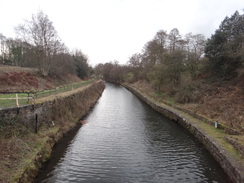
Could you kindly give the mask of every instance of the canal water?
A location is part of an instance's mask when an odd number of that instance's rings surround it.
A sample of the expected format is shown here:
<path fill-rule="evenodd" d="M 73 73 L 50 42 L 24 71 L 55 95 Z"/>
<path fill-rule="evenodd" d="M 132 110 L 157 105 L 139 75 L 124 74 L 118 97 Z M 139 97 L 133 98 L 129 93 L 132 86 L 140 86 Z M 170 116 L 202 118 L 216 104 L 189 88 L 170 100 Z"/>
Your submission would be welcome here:
<path fill-rule="evenodd" d="M 193 136 L 176 123 L 164 117 L 139 100 L 136 96 L 122 87 L 110 84 L 106 84 L 106 88 L 104 92 L 93 110 L 85 119 L 86 123 L 81 127 L 69 135 L 59 144 L 55 148 L 52 158 L 40 173 L 35 182 L 60 183 L 68 183 L 72 182 L 77 183 L 172 183 L 183 182 L 187 183 L 218 182 L 222 183 L 229 182 L 227 177 L 221 168 L 213 158 L 201 144 L 195 140 Z"/>

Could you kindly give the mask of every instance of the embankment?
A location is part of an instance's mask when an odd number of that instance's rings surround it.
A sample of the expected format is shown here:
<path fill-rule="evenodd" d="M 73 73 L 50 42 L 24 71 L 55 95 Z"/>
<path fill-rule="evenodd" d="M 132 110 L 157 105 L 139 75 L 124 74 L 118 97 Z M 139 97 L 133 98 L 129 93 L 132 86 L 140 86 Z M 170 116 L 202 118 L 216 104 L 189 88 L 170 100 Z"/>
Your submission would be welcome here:
<path fill-rule="evenodd" d="M 19 131 L 10 137 L 2 137 L 1 142 L 7 141 L 12 143 L 15 141 L 19 142 L 16 149 L 15 147 L 16 152 L 12 152 L 16 155 L 13 156 L 10 151 L 1 156 L 4 163 L 0 163 L 0 182 L 30 182 L 34 179 L 43 163 L 50 158 L 53 145 L 58 141 L 71 129 L 76 126 L 78 121 L 87 114 L 97 101 L 103 91 L 105 86 L 103 81 L 98 81 L 74 90 L 62 93 L 45 98 L 36 101 L 35 105 L 24 106 L 24 107 L 0 110 L 0 127 L 5 128 L 10 128 L 11 125 L 16 126 L 22 125 L 27 129 L 25 134 L 19 134 Z M 11 157 L 16 157 L 13 163 Z M 10 172 L 6 170 L 11 169 Z"/>
<path fill-rule="evenodd" d="M 244 183 L 244 163 L 243 156 L 238 152 L 236 150 L 231 144 L 226 141 L 226 136 L 228 136 L 225 131 L 221 129 L 217 129 L 203 121 L 192 116 L 180 110 L 167 105 L 162 103 L 159 103 L 141 91 L 129 85 L 122 85 L 126 88 L 132 92 L 142 100 L 152 107 L 154 109 L 165 116 L 175 121 L 185 128 L 199 140 L 208 150 L 220 165 L 232 181 L 238 183 Z"/>

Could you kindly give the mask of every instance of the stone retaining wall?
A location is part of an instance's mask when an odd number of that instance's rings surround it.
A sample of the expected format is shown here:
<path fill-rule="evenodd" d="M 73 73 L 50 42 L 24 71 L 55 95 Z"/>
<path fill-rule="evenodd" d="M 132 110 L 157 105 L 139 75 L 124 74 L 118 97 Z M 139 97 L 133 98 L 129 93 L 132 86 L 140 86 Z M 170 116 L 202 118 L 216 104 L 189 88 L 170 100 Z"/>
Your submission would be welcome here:
<path fill-rule="evenodd" d="M 103 81 L 97 81 L 81 88 L 76 89 L 71 92 L 61 93 L 50 98 L 44 102 L 40 102 L 39 104 L 26 106 L 18 108 L 15 108 L 0 110 L 0 125 L 14 125 L 15 123 L 19 123 L 23 124 L 35 132 L 42 124 L 47 128 L 54 126 L 58 127 L 58 131 L 50 136 L 45 136 L 45 140 L 36 151 L 32 153 L 29 157 L 28 161 L 24 168 L 20 167 L 15 167 L 20 170 L 18 174 L 13 174 L 12 178 L 8 177 L 6 182 L 17 182 L 19 183 L 32 182 L 38 173 L 38 171 L 42 166 L 51 156 L 52 148 L 56 142 L 58 142 L 67 132 L 73 128 L 78 125 L 78 120 L 88 114 L 89 110 L 94 106 L 104 90 L 105 86 Z M 46 129 L 44 128 L 42 131 Z"/>
<path fill-rule="evenodd" d="M 101 94 L 104 88 L 104 83 L 101 81 L 99 81 L 88 85 L 82 90 L 73 93 L 64 97 L 60 97 L 58 94 L 56 98 L 51 100 L 41 103 L 34 105 L 30 105 L 19 107 L 9 108 L 0 110 L 0 127 L 12 124 L 19 123 L 23 124 L 31 129 L 33 132 L 38 130 L 39 127 L 44 123 L 51 124 L 55 125 L 55 124 L 60 116 L 68 114 L 77 117 L 82 116 L 86 108 L 91 108 L 92 103 L 96 102 L 97 99 Z"/>
<path fill-rule="evenodd" d="M 175 121 L 185 128 L 186 129 L 198 139 L 208 150 L 220 165 L 232 181 L 238 183 L 244 183 L 244 172 L 243 174 L 244 169 L 243 164 L 233 157 L 222 147 L 220 145 L 216 140 L 207 134 L 200 128 L 193 124 L 190 119 L 188 119 L 184 113 L 169 107 L 164 107 L 153 102 L 150 98 L 145 96 L 134 88 L 131 87 L 127 85 L 122 85 L 136 95 L 139 98 L 145 102 L 157 111 L 170 119 Z"/>

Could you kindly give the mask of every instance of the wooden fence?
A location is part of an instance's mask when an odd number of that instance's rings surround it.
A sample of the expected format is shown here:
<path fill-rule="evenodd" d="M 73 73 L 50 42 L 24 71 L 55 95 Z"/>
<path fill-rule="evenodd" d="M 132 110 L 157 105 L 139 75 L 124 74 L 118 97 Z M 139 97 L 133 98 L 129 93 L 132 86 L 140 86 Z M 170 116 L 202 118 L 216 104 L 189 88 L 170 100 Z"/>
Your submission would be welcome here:
<path fill-rule="evenodd" d="M 0 92 L 0 108 L 18 107 L 21 106 L 25 105 L 34 104 L 34 100 L 37 99 L 49 96 L 55 94 L 72 90 L 82 86 L 90 83 L 94 81 L 95 80 L 86 80 L 88 81 L 83 81 L 78 83 L 74 83 L 72 84 L 59 87 L 48 90 L 44 90 L 35 92 Z"/>

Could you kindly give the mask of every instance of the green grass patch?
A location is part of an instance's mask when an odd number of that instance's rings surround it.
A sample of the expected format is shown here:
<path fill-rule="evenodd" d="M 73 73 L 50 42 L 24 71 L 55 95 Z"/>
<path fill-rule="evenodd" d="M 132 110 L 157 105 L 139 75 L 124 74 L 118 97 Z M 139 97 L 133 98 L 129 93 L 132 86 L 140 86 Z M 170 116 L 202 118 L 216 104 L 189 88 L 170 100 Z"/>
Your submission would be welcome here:
<path fill-rule="evenodd" d="M 51 154 L 52 147 L 51 146 L 50 141 L 50 137 L 54 137 L 58 132 L 60 128 L 60 127 L 56 126 L 54 127 L 48 128 L 44 125 L 37 134 L 30 133 L 24 137 L 20 138 L 14 138 L 19 141 L 19 146 L 22 148 L 18 148 L 18 150 L 19 160 L 15 166 L 17 168 L 11 170 L 12 177 L 11 175 L 8 180 L 10 182 L 16 182 L 16 180 L 18 180 L 22 177 L 24 172 L 28 171 L 31 175 L 35 176 L 38 170 L 38 166 L 37 163 L 40 163 L 43 161 L 47 160 Z M 7 164 L 11 164 L 14 162 L 8 161 L 10 162 L 6 162 Z M 40 162 L 34 162 L 36 161 L 34 160 L 38 161 L 39 157 L 41 159 Z"/>
<path fill-rule="evenodd" d="M 167 101 L 168 103 L 173 105 L 174 103 L 175 105 L 175 99 L 173 97 L 169 97 Z"/>
<path fill-rule="evenodd" d="M 151 97 L 146 94 L 148 98 L 149 97 L 152 100 L 160 105 L 173 110 L 176 111 L 189 119 L 191 123 L 195 124 L 198 128 L 202 129 L 209 137 L 215 139 L 220 145 L 225 150 L 234 157 L 239 160 L 242 160 L 242 158 L 241 154 L 237 151 L 235 147 L 228 142 L 225 138 L 225 136 L 227 136 L 226 132 L 223 130 L 210 125 L 193 117 L 186 113 L 172 107 L 166 104 L 171 104 L 175 105 L 176 102 L 175 101 L 174 97 L 165 96 L 164 94 L 155 93 L 154 92 L 153 97 Z M 155 98 L 159 97 L 161 98 L 162 96 L 165 97 L 163 102 L 158 103 L 158 102 L 155 101 L 158 101 L 157 99 L 155 100 Z"/>
<path fill-rule="evenodd" d="M 227 152 L 237 159 L 240 160 L 242 159 L 242 157 L 240 153 L 236 150 L 234 146 L 229 143 L 225 138 L 225 136 L 227 136 L 226 132 L 223 130 L 210 125 L 202 121 L 198 120 L 191 116 L 187 114 L 185 114 L 188 118 L 193 123 L 198 127 L 204 131 L 208 136 L 213 138 L 214 139 L 220 144 L 223 149 L 227 150 Z M 192 121 L 196 121 L 195 123 Z"/>
<path fill-rule="evenodd" d="M 4 108 L 17 106 L 16 101 L 16 94 L 0 94 L 0 108 Z M 28 97 L 28 94 L 26 93 L 18 93 L 18 102 L 20 106 L 26 105 L 30 103 L 30 100 L 26 99 L 22 99 L 20 98 L 24 98 Z"/>
<path fill-rule="evenodd" d="M 18 93 L 18 102 L 19 106 L 23 106 L 25 105 L 32 104 L 32 99 L 20 99 L 23 98 L 35 96 L 35 99 L 39 99 L 45 97 L 56 94 L 72 90 L 83 86 L 89 84 L 94 81 L 93 79 L 91 80 L 84 81 L 77 83 L 73 83 L 68 85 L 62 86 L 48 90 L 38 91 L 33 94 L 31 92 L 28 96 L 28 92 Z M 15 107 L 17 106 L 16 99 L 16 93 L 12 93 L 14 94 L 0 94 L 0 108 L 4 108 Z"/>

